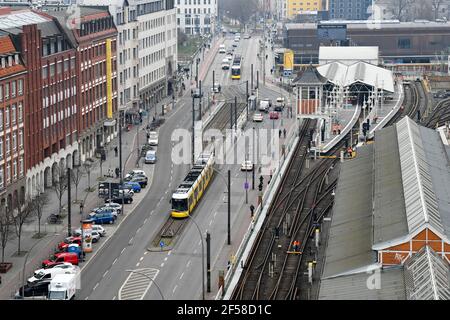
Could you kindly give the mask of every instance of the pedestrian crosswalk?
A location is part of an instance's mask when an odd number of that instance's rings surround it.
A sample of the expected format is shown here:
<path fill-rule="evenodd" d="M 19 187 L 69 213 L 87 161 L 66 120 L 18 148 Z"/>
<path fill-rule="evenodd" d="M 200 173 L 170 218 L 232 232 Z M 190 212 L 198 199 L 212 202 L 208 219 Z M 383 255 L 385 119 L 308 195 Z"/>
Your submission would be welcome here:
<path fill-rule="evenodd" d="M 142 269 L 137 269 L 130 273 L 126 280 L 119 290 L 118 299 L 121 300 L 142 300 L 151 286 L 153 282 L 152 280 L 155 280 L 159 272 L 159 269 L 149 268 L 144 268 Z"/>

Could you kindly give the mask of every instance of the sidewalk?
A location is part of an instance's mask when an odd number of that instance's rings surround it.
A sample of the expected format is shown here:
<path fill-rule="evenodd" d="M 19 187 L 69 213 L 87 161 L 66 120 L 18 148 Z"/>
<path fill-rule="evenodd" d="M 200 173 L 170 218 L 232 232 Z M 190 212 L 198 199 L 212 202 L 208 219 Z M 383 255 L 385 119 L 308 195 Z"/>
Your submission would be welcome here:
<path fill-rule="evenodd" d="M 5 249 L 5 262 L 13 262 L 13 267 L 5 274 L 1 274 L 2 282 L 0 286 L 0 299 L 9 299 L 21 285 L 23 265 L 25 260 L 25 256 L 28 251 L 33 248 L 29 255 L 25 274 L 25 278 L 29 277 L 35 269 L 39 268 L 42 261 L 47 258 L 54 252 L 58 243 L 64 239 L 68 233 L 67 218 L 64 219 L 62 224 L 47 224 L 47 218 L 50 214 L 59 212 L 59 202 L 54 190 L 48 187 L 45 191 L 48 197 L 48 203 L 44 208 L 44 212 L 41 221 L 41 234 L 47 235 L 41 239 L 33 238 L 38 233 L 38 222 L 36 216 L 28 223 L 24 224 L 21 239 L 21 256 L 17 256 L 17 247 L 18 243 L 17 238 L 9 241 Z M 118 136 L 111 142 L 105 146 L 107 151 L 106 160 L 102 164 L 101 169 L 99 159 L 93 159 L 90 176 L 90 185 L 92 192 L 88 192 L 88 176 L 84 175 L 81 179 L 78 188 L 77 197 L 75 197 L 75 187 L 73 183 L 71 192 L 72 198 L 71 215 L 72 229 L 79 228 L 81 219 L 79 203 L 80 199 L 84 201 L 83 217 L 92 209 L 97 207 L 103 203 L 102 199 L 98 198 L 97 189 L 101 170 L 103 175 L 107 174 L 109 168 L 114 172 L 115 168 L 119 166 L 119 157 L 114 154 L 114 147 L 118 145 Z M 125 169 L 124 174 L 135 167 L 137 156 L 137 133 L 134 125 L 130 132 L 123 131 L 122 136 L 122 156 Z M 139 139 L 142 145 L 146 137 L 141 125 L 139 132 Z M 67 190 L 63 196 L 62 205 L 67 209 Z"/>

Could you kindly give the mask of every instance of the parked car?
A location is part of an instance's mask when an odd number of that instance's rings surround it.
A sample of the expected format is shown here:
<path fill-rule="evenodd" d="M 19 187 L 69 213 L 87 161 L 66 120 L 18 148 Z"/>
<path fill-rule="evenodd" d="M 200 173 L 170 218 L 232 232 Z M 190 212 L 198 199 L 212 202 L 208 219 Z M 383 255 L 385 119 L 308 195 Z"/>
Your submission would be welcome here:
<path fill-rule="evenodd" d="M 156 131 L 153 131 L 149 132 L 148 144 L 151 146 L 157 146 L 158 144 L 158 133 Z"/>
<path fill-rule="evenodd" d="M 203 92 L 201 92 L 200 88 L 196 88 L 192 90 L 192 97 L 197 98 L 201 98 L 203 96 Z"/>
<path fill-rule="evenodd" d="M 126 188 L 126 187 L 122 185 L 123 186 L 119 186 L 118 190 L 119 194 L 126 194 L 132 197 L 134 196 L 134 191 L 132 189 Z"/>
<path fill-rule="evenodd" d="M 221 91 L 221 85 L 217 82 L 216 81 L 211 89 L 212 92 L 215 93 L 220 93 Z"/>
<path fill-rule="evenodd" d="M 260 113 L 255 113 L 253 116 L 253 122 L 262 122 L 263 120 L 263 115 Z"/>
<path fill-rule="evenodd" d="M 99 234 L 99 236 L 104 237 L 106 234 L 106 230 L 100 225 L 92 225 L 91 229 Z M 81 236 L 82 231 L 81 228 L 79 228 L 74 231 L 74 235 Z"/>
<path fill-rule="evenodd" d="M 110 202 L 112 203 L 107 203 L 102 207 L 110 207 L 116 209 L 119 214 L 123 213 L 122 212 L 122 205 L 116 203 Z"/>
<path fill-rule="evenodd" d="M 77 254 L 77 255 L 80 260 L 83 254 L 81 245 L 74 243 L 70 244 L 69 244 L 66 250 L 66 252 L 71 253 Z"/>
<path fill-rule="evenodd" d="M 101 236 L 99 232 L 93 230 L 91 233 L 92 241 L 93 243 L 97 243 L 100 240 Z"/>
<path fill-rule="evenodd" d="M 152 164 L 156 163 L 157 158 L 156 153 L 156 151 L 155 151 L 149 150 L 151 151 L 147 151 L 147 153 L 145 157 L 145 163 L 148 164 Z"/>
<path fill-rule="evenodd" d="M 43 261 L 42 264 L 43 268 L 47 268 L 52 267 L 56 264 L 60 264 L 62 262 L 69 262 L 73 264 L 74 265 L 78 265 L 79 260 L 78 259 L 78 255 L 73 253 L 65 252 L 61 252 L 63 253 L 58 253 L 54 254 L 51 258 Z"/>
<path fill-rule="evenodd" d="M 73 237 L 68 237 L 64 239 L 64 241 L 58 244 L 58 250 L 61 251 L 65 251 L 69 244 L 75 243 L 77 244 L 81 244 L 81 237 L 75 237 L 71 236 Z"/>
<path fill-rule="evenodd" d="M 230 66 L 230 62 L 228 58 L 226 58 L 222 60 L 221 68 L 224 70 L 229 70 Z"/>
<path fill-rule="evenodd" d="M 127 178 L 132 177 L 136 175 L 142 175 L 146 176 L 146 173 L 142 170 L 140 170 L 136 169 L 131 171 L 124 177 Z"/>
<path fill-rule="evenodd" d="M 90 218 L 94 224 L 114 224 L 116 219 L 116 217 L 111 213 L 99 213 L 92 216 Z"/>
<path fill-rule="evenodd" d="M 90 218 L 98 214 L 104 213 L 108 213 L 112 214 L 117 220 L 118 212 L 113 208 L 109 208 L 111 207 L 105 208 L 105 207 L 103 208 L 96 208 L 92 211 L 94 212 L 89 213 L 89 218 Z"/>
<path fill-rule="evenodd" d="M 148 178 L 145 176 L 139 175 L 137 175 L 129 179 L 125 179 L 125 181 L 127 181 L 136 182 L 140 184 L 142 188 L 145 188 L 147 186 L 148 182 Z"/>
<path fill-rule="evenodd" d="M 253 165 L 251 161 L 249 160 L 247 160 L 243 162 L 241 166 L 241 171 L 252 171 L 253 169 Z"/>
<path fill-rule="evenodd" d="M 274 111 L 281 112 L 283 111 L 283 107 L 281 105 L 277 104 L 276 104 L 274 108 Z"/>
<path fill-rule="evenodd" d="M 133 202 L 133 197 L 132 197 L 129 195 L 123 194 L 125 195 L 114 195 L 110 198 L 106 198 L 105 201 L 105 203 L 115 203 L 123 205 L 124 204 L 129 204 Z"/>
<path fill-rule="evenodd" d="M 244 39 L 250 39 L 251 37 L 251 35 L 249 34 L 245 34 L 244 37 Z"/>
<path fill-rule="evenodd" d="M 272 111 L 271 113 L 270 111 L 270 115 L 269 118 L 272 119 L 279 119 L 279 115 L 278 112 L 274 111 Z"/>
<path fill-rule="evenodd" d="M 219 54 L 227 53 L 226 52 L 225 45 L 223 44 L 221 44 L 219 48 Z"/>
<path fill-rule="evenodd" d="M 70 263 L 63 263 L 61 264 L 56 266 L 52 268 L 35 270 L 34 275 L 27 280 L 28 283 L 36 283 L 46 279 L 50 280 L 57 274 L 70 273 L 74 273 L 79 271 L 79 267 L 75 266 Z"/>
<path fill-rule="evenodd" d="M 48 295 L 48 291 L 49 285 L 51 281 L 50 279 L 45 279 L 45 280 L 37 282 L 38 283 L 28 284 L 24 285 L 26 286 L 20 287 L 15 296 L 15 299 L 20 299 L 30 297 L 42 297 L 43 299 L 47 297 Z"/>
<path fill-rule="evenodd" d="M 132 190 L 135 193 L 137 193 L 141 192 L 141 188 L 142 189 L 139 183 L 135 182 L 124 182 L 123 184 L 124 188 Z M 146 151 L 149 152 L 153 152 L 151 151 Z"/>

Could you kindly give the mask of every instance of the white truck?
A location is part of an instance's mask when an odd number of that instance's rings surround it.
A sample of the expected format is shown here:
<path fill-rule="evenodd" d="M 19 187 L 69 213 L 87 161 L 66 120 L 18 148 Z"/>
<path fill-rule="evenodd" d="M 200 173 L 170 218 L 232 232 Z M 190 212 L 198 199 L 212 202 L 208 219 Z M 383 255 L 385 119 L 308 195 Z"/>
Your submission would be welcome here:
<path fill-rule="evenodd" d="M 259 106 L 259 110 L 262 111 L 266 112 L 267 113 L 269 111 L 270 107 L 270 100 L 261 100 Z"/>
<path fill-rule="evenodd" d="M 48 299 L 51 300 L 70 300 L 74 298 L 79 280 L 80 273 L 76 274 L 59 274 L 54 277 L 51 281 L 49 286 Z"/>

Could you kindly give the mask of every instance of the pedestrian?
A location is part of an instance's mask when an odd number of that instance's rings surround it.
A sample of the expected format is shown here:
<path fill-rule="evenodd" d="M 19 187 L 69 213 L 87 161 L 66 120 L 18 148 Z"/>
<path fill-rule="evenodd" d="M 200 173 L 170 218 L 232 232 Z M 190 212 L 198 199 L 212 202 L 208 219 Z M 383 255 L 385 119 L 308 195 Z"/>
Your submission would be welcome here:
<path fill-rule="evenodd" d="M 230 260 L 228 260 L 227 266 L 227 270 L 229 270 L 231 266 Z"/>
<path fill-rule="evenodd" d="M 115 153 L 116 158 L 118 155 L 118 148 L 117 145 L 114 149 Z"/>
<path fill-rule="evenodd" d="M 251 204 L 250 208 L 251 214 L 251 218 L 255 217 L 254 216 L 254 210 L 255 208 L 253 204 Z"/>
<path fill-rule="evenodd" d="M 281 128 L 280 130 L 279 128 L 279 138 L 281 138 L 282 132 Z"/>
<path fill-rule="evenodd" d="M 286 137 L 286 130 L 284 127 L 283 132 L 284 140 Z"/>
<path fill-rule="evenodd" d="M 117 166 L 115 170 L 116 176 L 116 178 L 119 178 L 120 172 L 120 170 Z"/>

